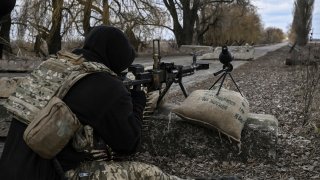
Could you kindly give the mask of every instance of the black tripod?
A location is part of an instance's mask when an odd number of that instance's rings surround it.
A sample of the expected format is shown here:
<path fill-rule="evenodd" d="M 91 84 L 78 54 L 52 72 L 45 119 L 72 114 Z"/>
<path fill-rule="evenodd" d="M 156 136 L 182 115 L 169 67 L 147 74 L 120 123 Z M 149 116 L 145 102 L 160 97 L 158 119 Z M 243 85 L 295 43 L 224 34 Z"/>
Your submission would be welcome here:
<path fill-rule="evenodd" d="M 214 76 L 216 76 L 222 73 L 223 73 L 215 82 L 209 89 L 210 91 L 214 85 L 218 83 L 218 82 L 222 77 L 222 80 L 220 84 L 219 88 L 217 92 L 217 96 L 218 95 L 223 84 L 227 75 L 229 75 L 235 85 L 237 89 L 241 95 L 242 96 L 243 96 L 238 86 L 234 80 L 231 74 L 231 72 L 233 69 L 233 67 L 231 63 L 226 64 L 228 65 L 223 65 L 223 69 L 219 71 L 214 73 Z"/>

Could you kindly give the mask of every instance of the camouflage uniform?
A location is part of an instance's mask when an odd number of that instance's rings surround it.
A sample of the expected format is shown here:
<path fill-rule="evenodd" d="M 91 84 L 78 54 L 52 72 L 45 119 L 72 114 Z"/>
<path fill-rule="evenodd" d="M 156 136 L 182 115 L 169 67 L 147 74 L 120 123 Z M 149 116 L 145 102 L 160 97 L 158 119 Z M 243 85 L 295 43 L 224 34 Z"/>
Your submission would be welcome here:
<path fill-rule="evenodd" d="M 82 152 L 86 152 L 87 154 L 94 161 L 88 161 L 83 163 L 76 169 L 67 171 L 65 175 L 68 179 L 75 180 L 80 180 L 84 179 L 89 180 L 119 179 L 138 180 L 142 179 L 163 180 L 176 180 L 181 179 L 177 177 L 169 175 L 161 171 L 158 167 L 139 162 L 132 162 L 126 161 L 116 162 L 112 160 L 116 154 L 110 147 L 104 144 L 103 148 L 97 148 L 96 142 L 93 137 L 93 129 L 89 126 L 86 125 L 79 129 L 77 133 L 73 136 L 73 147 L 78 151 Z"/>
<path fill-rule="evenodd" d="M 131 180 L 180 180 L 181 178 L 175 176 L 169 175 L 160 170 L 158 167 L 139 162 L 132 162 L 126 161 L 120 162 L 108 161 L 110 162 L 102 161 L 90 161 L 92 162 L 87 162 L 80 165 L 80 167 L 75 170 L 71 170 L 66 172 L 66 178 L 73 180 L 83 180 L 81 179 L 90 180 L 118 180 L 120 179 Z"/>

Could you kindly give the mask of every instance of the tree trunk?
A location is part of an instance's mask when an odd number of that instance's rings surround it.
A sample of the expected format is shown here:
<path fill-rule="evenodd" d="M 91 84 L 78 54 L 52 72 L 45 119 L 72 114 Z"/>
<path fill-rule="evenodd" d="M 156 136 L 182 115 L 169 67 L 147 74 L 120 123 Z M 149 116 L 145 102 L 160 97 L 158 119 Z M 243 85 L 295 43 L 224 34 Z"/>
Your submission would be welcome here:
<path fill-rule="evenodd" d="M 83 23 L 83 27 L 85 37 L 90 31 L 91 29 L 90 21 L 91 17 L 92 6 L 93 0 L 89 0 L 85 1 L 86 3 L 84 4 L 84 8 Z"/>
<path fill-rule="evenodd" d="M 311 29 L 312 18 L 312 14 L 314 5 L 314 0 L 307 1 L 303 0 L 296 0 L 295 3 L 294 17 L 293 24 L 294 31 L 296 35 L 296 41 L 298 45 L 303 46 L 307 44 L 308 42 L 308 36 Z"/>
<path fill-rule="evenodd" d="M 49 55 L 48 52 L 48 48 L 46 43 L 44 39 L 46 39 L 46 35 L 45 33 L 41 33 L 36 35 L 36 39 L 34 45 L 34 52 L 35 52 L 37 56 L 41 57 L 45 57 Z"/>
<path fill-rule="evenodd" d="M 133 31 L 133 27 L 131 27 L 127 26 L 125 32 L 124 32 L 127 36 L 131 44 L 134 48 L 137 53 L 139 49 L 138 50 L 140 42 L 140 41 L 135 35 Z"/>
<path fill-rule="evenodd" d="M 63 0 L 52 0 L 53 9 L 52 20 L 52 27 L 50 30 L 49 35 L 47 41 L 49 54 L 56 54 L 60 49 L 61 51 L 61 41 L 62 39 L 60 31 L 61 29 L 62 14 L 63 4 Z"/>
<path fill-rule="evenodd" d="M 11 53 L 12 53 L 12 49 L 10 45 L 10 35 L 11 21 L 11 17 L 9 13 L 2 18 L 2 22 L 3 21 L 1 25 L 0 36 L 0 58 L 2 58 L 3 49 L 4 50 L 5 50 Z"/>
<path fill-rule="evenodd" d="M 175 35 L 177 43 L 180 48 L 181 45 L 188 44 L 192 44 L 192 42 L 194 31 L 194 27 L 197 15 L 197 13 L 199 9 L 199 0 L 194 0 L 193 3 L 189 0 L 180 0 L 180 4 L 182 5 L 183 17 L 183 25 L 181 26 L 174 0 L 163 0 L 164 3 L 166 7 L 169 11 L 172 17 L 173 21 L 173 32 Z"/>
<path fill-rule="evenodd" d="M 109 7 L 108 0 L 103 0 L 103 16 L 102 18 L 103 24 L 108 25 L 110 25 L 110 20 Z"/>

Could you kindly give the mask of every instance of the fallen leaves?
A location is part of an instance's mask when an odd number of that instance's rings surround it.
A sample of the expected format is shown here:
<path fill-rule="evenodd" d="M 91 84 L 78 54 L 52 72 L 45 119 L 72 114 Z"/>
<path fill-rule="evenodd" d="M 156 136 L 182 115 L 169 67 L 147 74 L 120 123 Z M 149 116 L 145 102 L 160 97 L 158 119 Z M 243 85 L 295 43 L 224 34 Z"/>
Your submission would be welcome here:
<path fill-rule="evenodd" d="M 258 59 L 249 62 L 232 71 L 232 75 L 250 104 L 250 112 L 270 114 L 275 115 L 279 122 L 278 146 L 276 152 L 277 159 L 276 162 L 269 162 L 262 159 L 249 158 L 245 160 L 239 158 L 236 154 L 237 150 L 236 145 L 230 144 L 224 136 L 221 143 L 217 132 L 201 128 L 192 128 L 192 126 L 182 125 L 173 121 L 171 122 L 170 131 L 166 134 L 161 134 L 161 127 L 166 127 L 160 119 L 155 119 L 157 125 L 154 126 L 152 132 L 155 138 L 154 142 L 159 154 L 145 153 L 135 158 L 157 165 L 166 172 L 183 177 L 209 177 L 213 175 L 236 175 L 244 179 L 287 179 L 291 180 L 302 179 L 320 179 L 320 149 L 320 138 L 314 131 L 314 127 L 310 125 L 306 126 L 302 126 L 303 96 L 303 91 L 302 87 L 303 81 L 301 73 L 302 68 L 297 66 L 285 66 L 284 62 L 288 52 L 288 47 L 284 47 Z M 205 89 L 215 81 L 217 77 L 209 77 L 206 81 L 200 82 L 187 91 L 191 92 L 197 89 Z M 171 103 L 178 104 L 185 99 L 180 93 L 171 94 L 167 97 Z M 236 90 L 233 83 L 229 83 L 231 89 Z M 176 139 L 184 139 L 180 142 L 176 142 Z M 226 81 L 231 81 L 227 77 Z"/>

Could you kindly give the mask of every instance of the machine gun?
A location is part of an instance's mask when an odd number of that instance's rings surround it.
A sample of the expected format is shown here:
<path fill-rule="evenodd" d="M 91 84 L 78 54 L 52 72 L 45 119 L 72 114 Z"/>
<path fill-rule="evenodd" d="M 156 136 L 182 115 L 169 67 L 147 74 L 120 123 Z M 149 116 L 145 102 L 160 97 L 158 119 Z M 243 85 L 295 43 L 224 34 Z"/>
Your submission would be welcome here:
<path fill-rule="evenodd" d="M 133 64 L 128 68 L 128 72 L 130 72 L 135 76 L 135 80 L 128 79 L 126 72 L 122 73 L 122 77 L 124 85 L 128 87 L 139 88 L 146 87 L 148 92 L 159 90 L 159 97 L 157 101 L 157 107 L 173 83 L 178 83 L 185 97 L 189 95 L 182 83 L 182 78 L 190 75 L 194 74 L 196 70 L 209 69 L 209 63 L 197 63 L 193 61 L 192 65 L 188 66 L 179 65 L 175 65 L 174 63 L 161 62 L 160 47 L 160 42 L 158 38 L 153 41 L 153 58 L 154 62 L 153 64 L 153 68 L 149 70 L 145 70 L 144 66 L 140 64 Z M 163 90 L 162 85 L 165 84 L 165 88 Z"/>

